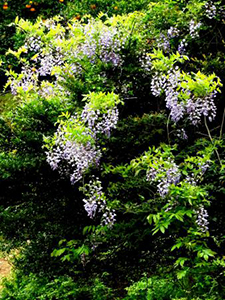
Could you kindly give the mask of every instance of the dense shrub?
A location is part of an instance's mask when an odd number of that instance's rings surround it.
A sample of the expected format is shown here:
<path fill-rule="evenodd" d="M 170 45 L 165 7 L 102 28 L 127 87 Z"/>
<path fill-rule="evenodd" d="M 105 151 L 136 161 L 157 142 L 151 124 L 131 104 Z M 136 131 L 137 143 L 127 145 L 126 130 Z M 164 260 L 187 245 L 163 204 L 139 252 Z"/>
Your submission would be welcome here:
<path fill-rule="evenodd" d="M 66 297 L 93 299 L 224 299 L 224 215 L 224 136 L 223 131 L 224 115 L 223 90 L 225 65 L 223 59 L 223 5 L 200 1 L 167 1 L 152 2 L 145 12 L 137 12 L 109 17 L 103 13 L 94 18 L 89 15 L 82 18 L 82 11 L 88 12 L 88 4 L 84 1 L 78 11 L 74 2 L 75 18 L 68 21 L 60 16 L 45 20 L 39 17 L 35 23 L 16 19 L 18 34 L 23 34 L 24 44 L 17 49 L 9 51 L 8 55 L 21 69 L 13 67 L 5 72 L 8 78 L 7 86 L 15 97 L 16 107 L 2 113 L 0 143 L 1 197 L 0 228 L 3 240 L 2 247 L 5 252 L 18 247 L 20 254 L 13 259 L 18 271 L 16 277 L 5 283 L 2 299 L 71 299 Z M 103 9 L 103 2 L 89 8 L 94 14 Z M 141 8 L 145 3 L 132 2 L 126 9 Z M 103 1 L 109 14 L 116 10 Z M 121 11 L 125 12 L 125 4 L 121 2 Z M 217 38 L 212 38 L 212 30 Z"/>

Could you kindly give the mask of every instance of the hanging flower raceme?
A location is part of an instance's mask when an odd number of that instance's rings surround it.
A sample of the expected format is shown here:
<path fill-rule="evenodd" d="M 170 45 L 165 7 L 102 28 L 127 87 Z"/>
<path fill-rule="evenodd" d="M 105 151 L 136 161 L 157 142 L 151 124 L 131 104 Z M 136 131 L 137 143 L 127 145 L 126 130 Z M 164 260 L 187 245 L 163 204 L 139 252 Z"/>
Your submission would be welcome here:
<path fill-rule="evenodd" d="M 219 86 L 222 86 L 219 78 L 214 74 L 207 76 L 199 72 L 195 74 L 181 73 L 179 67 L 174 65 L 177 61 L 182 62 L 183 60 L 188 58 L 179 54 L 180 53 L 174 54 L 169 57 L 164 56 L 162 52 L 158 51 L 151 55 L 153 57 L 152 62 L 152 66 L 153 74 L 151 84 L 151 90 L 153 95 L 157 97 L 165 95 L 166 106 L 170 111 L 170 118 L 176 123 L 182 119 L 187 118 L 195 126 L 201 122 L 202 117 L 207 117 L 211 123 L 216 118 L 216 110 L 215 99 L 218 92 L 220 92 Z"/>
<path fill-rule="evenodd" d="M 153 161 L 152 165 L 151 166 L 147 171 L 146 176 L 147 181 L 152 182 L 156 182 L 157 184 L 157 190 L 161 197 L 165 197 L 168 193 L 171 184 L 177 185 L 178 184 L 180 180 L 181 174 L 178 168 L 178 167 L 172 159 L 168 159 L 167 161 L 161 161 L 157 159 L 157 160 Z"/>
<path fill-rule="evenodd" d="M 208 1 L 210 2 L 206 2 L 205 7 L 205 13 L 206 17 L 209 17 L 207 18 L 212 19 L 216 17 L 217 13 L 217 8 L 212 1 Z"/>
<path fill-rule="evenodd" d="M 112 129 L 115 128 L 118 120 L 118 110 L 117 106 L 121 101 L 118 95 L 111 93 L 105 94 L 107 93 L 91 93 L 83 99 L 87 102 L 80 118 L 77 114 L 71 117 L 67 116 L 66 121 L 60 121 L 57 131 L 52 139 L 46 138 L 45 140 L 48 150 L 46 153 L 48 162 L 53 170 L 58 169 L 61 175 L 69 175 L 71 183 L 73 184 L 80 180 L 88 169 L 92 166 L 98 166 L 101 156 L 101 152 L 100 148 L 97 144 L 98 141 L 97 134 L 104 134 L 109 137 Z"/>
<path fill-rule="evenodd" d="M 199 36 L 199 31 L 202 25 L 201 22 L 198 22 L 198 23 L 193 20 L 191 20 L 189 24 L 189 31 L 191 38 L 198 38 Z"/>
<path fill-rule="evenodd" d="M 114 26 L 109 26 L 105 24 L 102 21 L 94 22 L 91 18 L 88 23 L 82 26 L 76 22 L 71 24 L 72 32 L 70 33 L 73 40 L 76 39 L 76 33 L 79 29 L 82 39 L 76 43 L 74 45 L 68 54 L 71 58 L 75 58 L 79 61 L 83 59 L 88 59 L 92 63 L 96 63 L 100 59 L 104 63 L 109 63 L 116 67 L 122 65 L 123 61 L 121 51 L 124 47 L 127 39 L 128 38 L 121 28 L 118 28 Z"/>
<path fill-rule="evenodd" d="M 116 217 L 115 211 L 114 209 L 110 209 L 107 205 L 106 197 L 103 191 L 101 182 L 98 178 L 92 177 L 94 178 L 90 180 L 88 184 L 86 184 L 82 187 L 80 189 L 84 194 L 87 198 L 83 199 L 84 205 L 84 207 L 89 217 L 93 219 L 96 215 L 100 213 L 102 214 L 101 223 L 103 225 L 107 225 L 108 227 L 112 227 L 116 221 L 115 217 Z"/>
<path fill-rule="evenodd" d="M 101 155 L 100 149 L 96 146 L 95 141 L 90 130 L 82 124 L 76 116 L 70 118 L 65 121 L 61 121 L 57 130 L 52 140 L 46 139 L 48 150 L 46 153 L 47 157 L 47 161 L 50 165 L 53 170 L 58 169 L 62 176 L 69 175 L 71 183 L 73 184 L 80 180 L 89 167 L 94 165 L 98 166 Z"/>
<path fill-rule="evenodd" d="M 102 93 L 91 93 L 86 96 L 84 100 L 87 100 L 87 104 L 85 106 L 81 115 L 82 119 L 86 125 L 91 131 L 94 137 L 100 133 L 104 134 L 109 137 L 112 129 L 115 129 L 119 118 L 119 111 L 117 105 L 123 102 L 119 98 L 119 96 L 113 93 L 106 94 L 101 92 Z"/>
<path fill-rule="evenodd" d="M 208 224 L 209 226 L 208 216 L 209 216 L 207 211 L 204 207 L 203 205 L 200 205 L 198 209 L 196 211 L 196 223 L 201 231 L 204 232 L 208 231 Z"/>
<path fill-rule="evenodd" d="M 10 86 L 11 92 L 14 95 L 27 93 L 31 90 L 35 90 L 37 88 L 38 84 L 38 75 L 35 68 L 31 68 L 31 67 L 27 65 L 23 65 L 21 69 L 21 73 L 17 74 L 10 70 L 9 72 L 10 76 L 6 85 L 6 86 Z"/>

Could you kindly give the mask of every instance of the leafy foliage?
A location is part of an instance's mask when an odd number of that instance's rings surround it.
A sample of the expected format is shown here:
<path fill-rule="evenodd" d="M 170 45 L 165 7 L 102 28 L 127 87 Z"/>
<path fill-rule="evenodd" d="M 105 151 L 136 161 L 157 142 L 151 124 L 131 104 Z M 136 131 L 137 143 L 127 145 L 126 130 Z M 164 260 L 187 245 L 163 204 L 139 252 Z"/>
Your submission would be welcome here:
<path fill-rule="evenodd" d="M 144 1 L 116 2 L 98 1 L 92 4 L 85 1 L 72 3 L 71 18 L 59 16 L 44 20 L 40 17 L 34 22 L 17 18 L 15 22 L 18 34 L 23 36 L 20 45 L 9 51 L 6 57 L 14 60 L 15 65 L 5 70 L 8 79 L 5 88 L 14 95 L 13 106 L 2 110 L 1 116 L 0 155 L 1 194 L 0 226 L 3 250 L 19 249 L 19 254 L 14 257 L 15 277 L 5 281 L 1 299 L 177 299 L 224 299 L 224 293 L 224 185 L 224 62 L 224 7 L 221 1 L 215 3 L 198 0 L 186 1 L 162 0 L 148 4 Z"/>

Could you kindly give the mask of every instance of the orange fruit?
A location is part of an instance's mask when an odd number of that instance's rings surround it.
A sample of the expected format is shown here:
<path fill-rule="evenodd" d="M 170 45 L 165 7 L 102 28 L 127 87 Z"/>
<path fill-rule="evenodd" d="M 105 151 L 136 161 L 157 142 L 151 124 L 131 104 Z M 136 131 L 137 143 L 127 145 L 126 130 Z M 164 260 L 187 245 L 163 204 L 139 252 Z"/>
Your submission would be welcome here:
<path fill-rule="evenodd" d="M 96 9 L 97 5 L 96 7 L 96 4 L 92 4 L 91 6 L 90 4 L 90 8 L 93 10 Z"/>
<path fill-rule="evenodd" d="M 118 7 L 116 6 L 114 6 L 114 10 L 118 10 Z"/>
<path fill-rule="evenodd" d="M 31 8 L 30 11 L 33 12 L 37 10 L 35 8 Z"/>
<path fill-rule="evenodd" d="M 30 9 L 28 8 L 31 8 L 31 6 L 32 5 L 28 4 L 27 3 L 26 8 Z"/>
<path fill-rule="evenodd" d="M 9 9 L 8 8 L 8 5 L 5 5 L 4 3 L 3 8 L 5 10 Z"/>
<path fill-rule="evenodd" d="M 61 3 L 65 1 L 63 0 L 59 0 L 60 3 L 61 1 Z"/>
<path fill-rule="evenodd" d="M 81 18 L 80 14 L 79 16 L 78 14 L 75 18 L 76 20 L 80 20 Z"/>

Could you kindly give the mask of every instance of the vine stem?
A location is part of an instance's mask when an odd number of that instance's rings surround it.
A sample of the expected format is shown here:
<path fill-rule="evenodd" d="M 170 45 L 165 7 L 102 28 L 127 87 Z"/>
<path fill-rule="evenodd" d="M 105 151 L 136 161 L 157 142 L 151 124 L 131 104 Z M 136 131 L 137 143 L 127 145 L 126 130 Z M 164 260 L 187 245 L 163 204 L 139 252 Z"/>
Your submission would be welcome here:
<path fill-rule="evenodd" d="M 219 138 L 221 139 L 222 138 L 223 128 L 225 116 L 225 109 L 224 107 L 223 118 L 222 116 L 222 121 L 220 129 L 220 134 Z"/>
<path fill-rule="evenodd" d="M 213 138 L 212 137 L 207 123 L 206 116 L 204 116 L 204 121 L 206 129 L 207 129 L 208 135 L 212 144 L 215 144 L 213 142 Z M 221 168 L 222 166 L 222 164 L 219 153 L 218 152 L 216 148 L 215 150 L 216 154 L 219 161 Z"/>
<path fill-rule="evenodd" d="M 167 120 L 167 137 L 169 145 L 170 145 L 170 136 L 168 135 L 170 135 L 169 131 L 169 127 L 170 113 Z"/>

